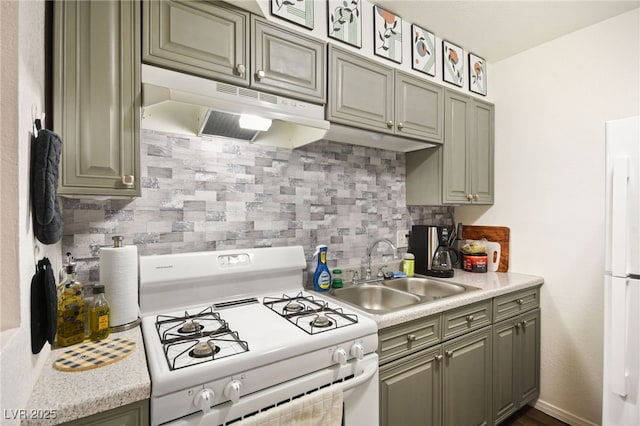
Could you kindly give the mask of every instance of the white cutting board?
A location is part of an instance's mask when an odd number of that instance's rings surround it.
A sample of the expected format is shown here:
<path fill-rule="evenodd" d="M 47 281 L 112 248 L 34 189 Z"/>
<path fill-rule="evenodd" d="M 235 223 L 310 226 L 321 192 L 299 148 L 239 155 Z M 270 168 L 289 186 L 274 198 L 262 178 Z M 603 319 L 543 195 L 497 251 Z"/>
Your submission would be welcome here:
<path fill-rule="evenodd" d="M 498 269 L 500 261 L 501 247 L 500 243 L 494 242 L 485 241 L 485 250 L 487 254 L 487 272 L 496 272 Z"/>

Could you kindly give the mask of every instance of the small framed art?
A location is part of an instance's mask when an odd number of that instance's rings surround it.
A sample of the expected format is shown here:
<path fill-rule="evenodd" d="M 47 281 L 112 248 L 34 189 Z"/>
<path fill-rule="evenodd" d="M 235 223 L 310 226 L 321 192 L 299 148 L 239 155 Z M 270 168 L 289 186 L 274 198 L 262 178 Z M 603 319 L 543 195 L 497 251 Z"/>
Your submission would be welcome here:
<path fill-rule="evenodd" d="M 486 96 L 487 92 L 487 80 L 486 61 L 482 58 L 472 53 L 468 53 L 469 89 L 471 91 Z"/>
<path fill-rule="evenodd" d="M 443 64 L 443 79 L 444 81 L 455 85 L 459 87 L 463 87 L 464 61 L 463 48 L 443 39 L 443 56 L 442 60 Z"/>
<path fill-rule="evenodd" d="M 393 13 L 378 6 L 374 6 L 374 53 L 378 56 L 380 56 L 398 63 L 402 63 L 402 19 Z"/>
<path fill-rule="evenodd" d="M 314 29 L 314 7 L 313 0 L 271 0 L 271 14 L 278 17 L 310 29 Z"/>
<path fill-rule="evenodd" d="M 356 47 L 361 48 L 362 44 L 362 18 L 360 12 L 360 0 L 327 0 L 328 14 L 328 33 L 329 37 L 339 40 L 345 43 Z"/>
<path fill-rule="evenodd" d="M 436 56 L 435 35 L 432 33 L 414 24 L 411 26 L 412 32 L 412 68 L 418 71 L 422 72 L 431 76 L 435 76 L 436 72 Z"/>

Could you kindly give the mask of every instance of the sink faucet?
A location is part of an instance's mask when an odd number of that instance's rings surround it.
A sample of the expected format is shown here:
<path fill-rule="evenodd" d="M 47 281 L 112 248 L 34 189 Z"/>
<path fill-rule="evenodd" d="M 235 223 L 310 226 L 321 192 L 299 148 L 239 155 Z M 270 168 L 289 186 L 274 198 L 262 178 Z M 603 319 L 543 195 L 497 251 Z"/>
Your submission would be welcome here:
<path fill-rule="evenodd" d="M 372 252 L 376 245 L 382 242 L 387 243 L 393 250 L 394 260 L 397 256 L 397 249 L 395 245 L 391 241 L 387 239 L 379 239 L 374 242 L 367 250 L 367 263 L 366 276 L 365 280 L 371 280 L 371 256 Z"/>

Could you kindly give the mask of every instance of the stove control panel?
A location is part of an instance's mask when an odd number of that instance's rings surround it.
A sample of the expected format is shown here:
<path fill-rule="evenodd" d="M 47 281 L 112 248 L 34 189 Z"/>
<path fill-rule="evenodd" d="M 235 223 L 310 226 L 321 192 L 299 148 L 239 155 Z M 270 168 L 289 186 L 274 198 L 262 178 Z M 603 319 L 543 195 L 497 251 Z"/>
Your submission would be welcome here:
<path fill-rule="evenodd" d="M 342 348 L 337 348 L 334 352 L 332 357 L 334 362 L 341 365 L 346 365 L 347 363 L 347 352 Z"/>
<path fill-rule="evenodd" d="M 352 345 L 350 349 L 350 354 L 358 360 L 362 360 L 364 356 L 364 348 L 362 344 L 362 343 L 357 342 Z"/>
<path fill-rule="evenodd" d="M 234 379 L 228 383 L 225 387 L 224 392 L 224 396 L 229 399 L 234 403 L 238 403 L 241 395 L 242 383 L 238 380 Z"/>
<path fill-rule="evenodd" d="M 194 405 L 206 414 L 210 412 L 215 396 L 214 391 L 208 388 L 204 388 L 197 393 L 194 399 Z"/>

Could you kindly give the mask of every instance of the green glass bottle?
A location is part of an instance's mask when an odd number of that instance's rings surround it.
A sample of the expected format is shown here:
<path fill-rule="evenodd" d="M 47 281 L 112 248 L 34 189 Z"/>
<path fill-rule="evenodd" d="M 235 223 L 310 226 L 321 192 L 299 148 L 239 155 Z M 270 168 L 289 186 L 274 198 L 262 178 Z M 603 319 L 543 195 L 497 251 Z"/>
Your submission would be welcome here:
<path fill-rule="evenodd" d="M 93 301 L 89 309 L 89 339 L 93 341 L 102 340 L 109 336 L 110 331 L 109 326 L 109 317 L 110 312 L 109 305 L 104 294 L 104 285 L 95 285 L 93 289 Z"/>

